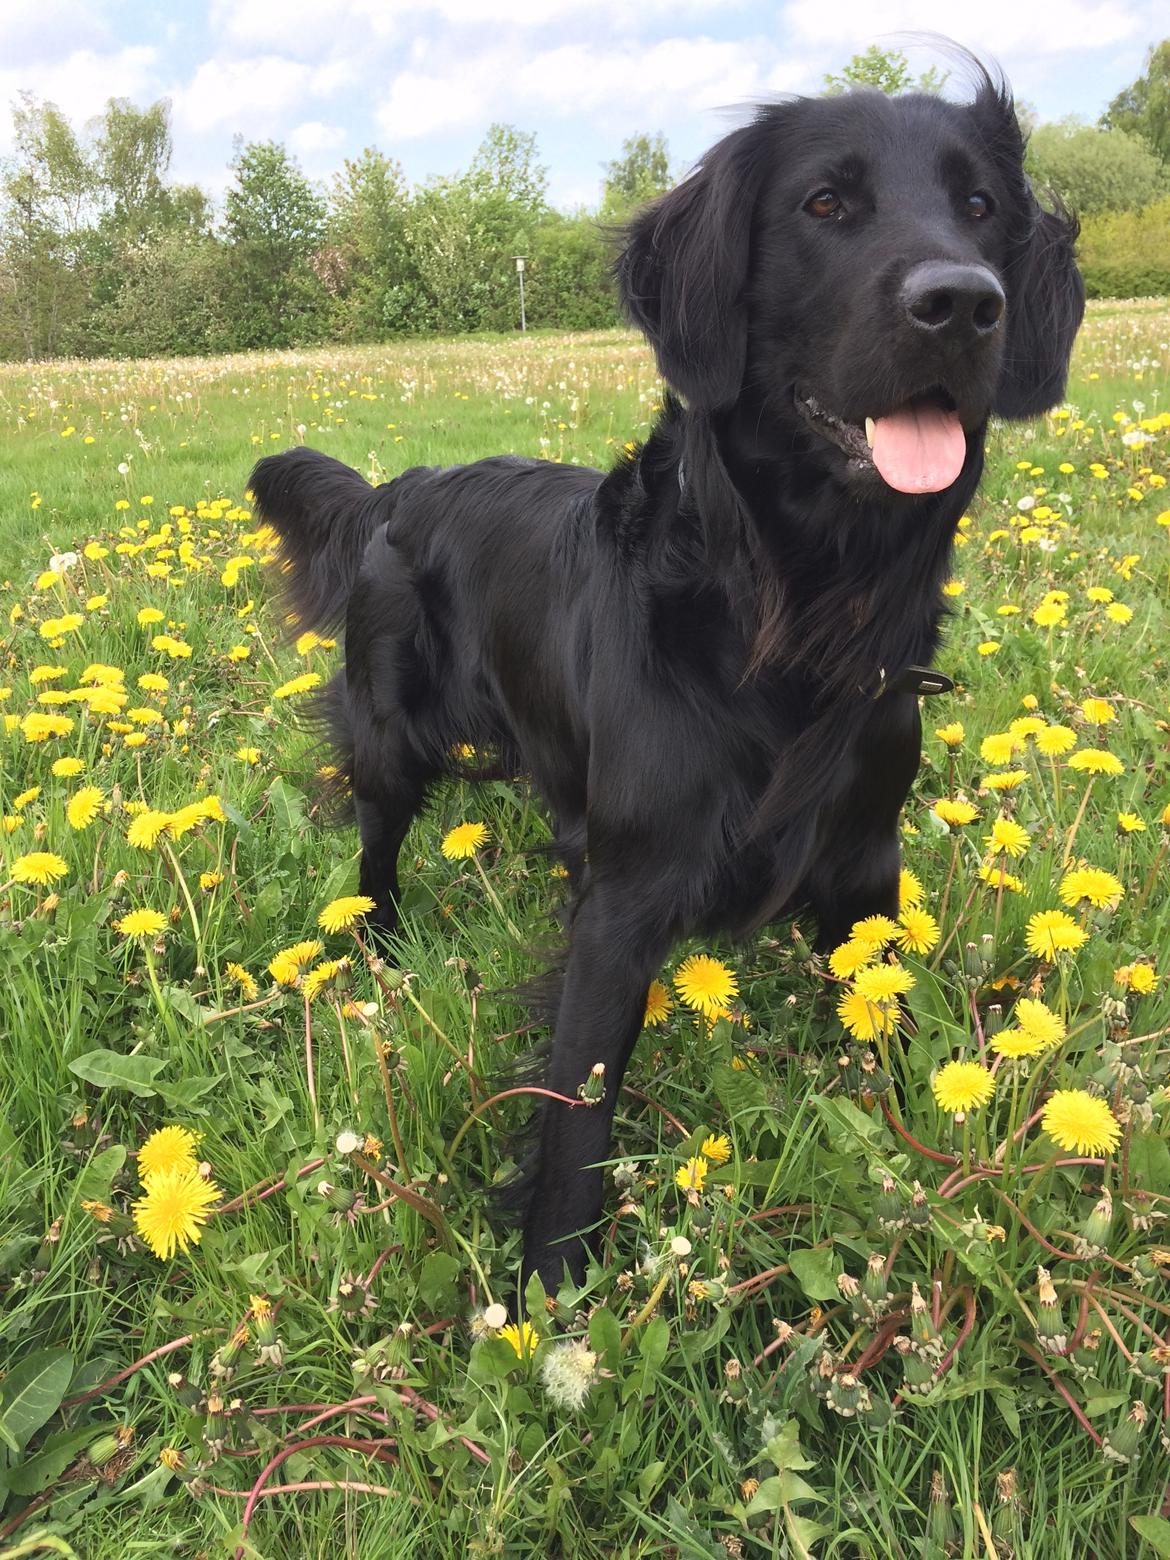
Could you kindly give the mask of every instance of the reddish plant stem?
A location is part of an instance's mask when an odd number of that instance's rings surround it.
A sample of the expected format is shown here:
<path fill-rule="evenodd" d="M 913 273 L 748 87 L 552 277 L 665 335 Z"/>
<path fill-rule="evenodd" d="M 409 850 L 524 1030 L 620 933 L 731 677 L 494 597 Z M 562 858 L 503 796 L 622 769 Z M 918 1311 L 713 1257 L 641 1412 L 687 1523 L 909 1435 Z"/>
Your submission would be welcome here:
<path fill-rule="evenodd" d="M 285 1183 L 287 1171 L 276 1176 L 265 1178 L 232 1200 L 219 1206 L 212 1211 L 214 1217 L 237 1211 L 253 1202 L 260 1202 L 279 1191 Z M 323 1166 L 327 1161 L 323 1158 L 317 1158 L 308 1162 L 298 1170 L 294 1179 L 298 1180 L 304 1176 Z"/>
<path fill-rule="evenodd" d="M 927 1148 L 911 1135 L 893 1115 L 884 1097 L 880 1100 L 882 1111 L 887 1122 L 903 1140 L 924 1156 L 936 1162 L 954 1166 L 959 1163 L 957 1157 Z"/>
<path fill-rule="evenodd" d="M 282 1439 L 286 1440 L 293 1436 L 302 1436 L 321 1422 L 344 1413 L 358 1413 L 383 1425 L 389 1425 L 389 1418 L 385 1412 L 369 1406 L 377 1400 L 371 1396 L 366 1396 L 324 1409 L 292 1429 L 286 1431 Z"/>
<path fill-rule="evenodd" d="M 1097 1313 L 1104 1326 L 1128 1364 L 1133 1365 L 1134 1356 L 1120 1336 L 1110 1316 L 1094 1295 L 1089 1295 L 1090 1304 Z"/>
<path fill-rule="evenodd" d="M 76 1406 L 104 1393 L 119 1384 L 156 1359 L 164 1357 L 189 1344 L 194 1340 L 195 1334 L 189 1334 L 172 1341 L 153 1350 L 110 1378 L 85 1392 L 64 1400 L 60 1406 L 64 1409 Z"/>
<path fill-rule="evenodd" d="M 398 1183 L 383 1172 L 361 1153 L 355 1151 L 349 1158 L 366 1174 L 383 1185 L 402 1201 L 411 1207 L 435 1227 L 445 1248 L 449 1250 L 452 1243 L 450 1232 L 445 1219 L 438 1207 L 409 1188 Z"/>
<path fill-rule="evenodd" d="M 1037 1349 L 1024 1339 L 1015 1339 L 1017 1349 L 1026 1354 L 1039 1367 L 1066 1402 L 1081 1426 L 1099 1448 L 1102 1444 L 1102 1438 L 1086 1418 L 1081 1408 L 1061 1380 L 1049 1366 Z"/>
<path fill-rule="evenodd" d="M 360 1481 L 340 1480 L 313 1480 L 265 1487 L 258 1498 L 308 1491 L 341 1490 L 349 1492 L 370 1493 L 386 1496 L 399 1493 L 386 1486 L 375 1485 Z M 232 1498 L 244 1498 L 249 1492 L 229 1489 L 215 1485 L 208 1485 L 209 1491 L 217 1495 Z M 412 1501 L 418 1498 L 411 1496 Z"/>
<path fill-rule="evenodd" d="M 389 1257 L 402 1251 L 403 1247 L 400 1243 L 382 1250 L 375 1260 L 365 1280 L 366 1287 L 372 1285 L 379 1271 Z"/>
<path fill-rule="evenodd" d="M 623 1084 L 622 1092 L 629 1095 L 659 1112 L 666 1121 L 684 1138 L 689 1135 L 688 1129 L 668 1110 L 643 1092 L 627 1084 Z"/>
<path fill-rule="evenodd" d="M 1005 1173 L 1002 1167 L 980 1166 L 956 1182 L 953 1175 L 946 1178 L 938 1190 L 938 1196 L 946 1198 L 953 1197 L 972 1183 L 992 1177 L 1001 1176 Z M 1074 1156 L 1045 1162 L 1015 1167 L 1012 1173 L 1024 1175 L 1037 1173 L 1042 1170 L 1064 1166 L 1085 1165 L 1101 1167 L 1106 1162 L 1102 1159 L 1082 1156 Z"/>
<path fill-rule="evenodd" d="M 312 1041 L 310 1001 L 305 996 L 304 1006 L 305 1058 L 307 1090 L 312 1108 L 314 1128 L 316 1132 L 320 1131 L 320 1117 L 316 1095 Z"/>
<path fill-rule="evenodd" d="M 301 1440 L 275 1453 L 258 1476 L 248 1494 L 241 1521 L 240 1542 L 235 1552 L 235 1560 L 244 1560 L 247 1546 L 244 1541 L 256 1506 L 272 1473 L 291 1456 L 317 1446 L 334 1446 L 362 1452 L 381 1461 L 386 1461 L 385 1455 L 392 1448 L 393 1442 L 387 1439 L 362 1439 L 344 1436 L 322 1435 Z"/>

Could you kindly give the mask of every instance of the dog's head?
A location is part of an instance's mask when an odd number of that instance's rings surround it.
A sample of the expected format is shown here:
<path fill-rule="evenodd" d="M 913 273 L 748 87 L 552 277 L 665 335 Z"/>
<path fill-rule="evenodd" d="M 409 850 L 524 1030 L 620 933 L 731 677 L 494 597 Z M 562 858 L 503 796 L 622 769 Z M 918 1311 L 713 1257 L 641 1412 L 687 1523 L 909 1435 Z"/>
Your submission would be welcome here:
<path fill-rule="evenodd" d="M 975 450 L 989 414 L 1021 419 L 1054 405 L 1064 392 L 1070 349 L 1083 312 L 1083 286 L 1073 258 L 1075 222 L 1038 204 L 1023 170 L 1024 143 L 1008 90 L 982 71 L 974 101 L 963 105 L 920 94 L 891 99 L 873 91 L 760 108 L 752 122 L 717 144 L 688 179 L 635 217 L 616 269 L 624 307 L 652 341 L 663 377 L 699 412 L 748 411 L 762 445 L 793 442 L 855 491 L 937 492 L 952 485 Z"/>

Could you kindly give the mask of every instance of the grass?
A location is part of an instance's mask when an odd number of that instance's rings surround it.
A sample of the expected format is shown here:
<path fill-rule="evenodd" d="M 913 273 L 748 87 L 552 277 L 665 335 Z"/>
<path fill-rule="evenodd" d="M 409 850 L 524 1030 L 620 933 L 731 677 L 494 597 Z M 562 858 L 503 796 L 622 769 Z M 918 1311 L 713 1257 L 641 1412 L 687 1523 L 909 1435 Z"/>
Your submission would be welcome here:
<path fill-rule="evenodd" d="M 540 807 L 520 782 L 441 792 L 407 844 L 406 922 L 391 966 L 371 963 L 353 931 L 321 932 L 322 907 L 356 889 L 356 837 L 316 818 L 312 751 L 286 684 L 336 664 L 327 643 L 288 644 L 267 596 L 271 538 L 255 529 L 243 493 L 256 454 L 304 439 L 375 476 L 507 450 L 599 464 L 648 430 L 660 389 L 644 345 L 624 333 L 430 343 L 190 362 L 49 364 L 0 368 L 3 733 L 0 737 L 0 1287 L 0 1533 L 16 1553 L 451 1556 L 1035 1556 L 1168 1554 L 1166 1341 L 1170 1338 L 1166 862 L 1170 830 L 1166 664 L 1170 529 L 1166 305 L 1092 308 L 1065 408 L 995 435 L 981 499 L 960 528 L 943 665 L 959 691 L 925 704 L 925 762 L 905 816 L 905 858 L 940 936 L 899 957 L 911 980 L 896 1033 L 889 1006 L 863 1006 L 848 1035 L 836 1007 L 864 978 L 809 955 L 799 928 L 780 923 L 752 945 L 680 948 L 661 977 L 670 1007 L 634 1055 L 608 1180 L 605 1258 L 583 1294 L 528 1295 L 531 1332 L 501 1332 L 495 1311 L 517 1270 L 517 1236 L 484 1211 L 530 1101 L 489 1101 L 534 1037 L 506 992 L 534 970 L 563 896 Z M 160 1260 L 135 1233 L 139 1149 L 162 1125 L 189 1128 L 221 1199 L 187 1250 Z M 672 975 L 696 951 L 734 973 L 739 993 L 713 1023 L 685 1005 Z M 939 1108 L 931 1082 L 956 1057 L 995 1073 L 992 1100 L 961 1118 Z M 1019 999 L 1043 1002 L 1065 1037 L 1016 1063 L 993 1049 L 1027 1014 Z M 1039 1114 L 1054 1090 L 1071 1091 L 1103 1136 L 1072 1153 Z M 1032 916 L 1063 907 L 1081 946 L 1043 958 L 1028 943 Z M 1060 895 L 1078 861 L 1117 876 L 1103 907 Z M 447 860 L 440 841 L 467 820 L 489 830 L 475 857 Z M 1027 831 L 1020 856 L 989 856 L 988 835 L 1000 815 Z M 302 939 L 323 944 L 284 985 L 269 963 Z M 932 809 L 939 797 L 971 799 L 978 819 L 949 829 Z M 1092 775 L 1075 764 L 1079 751 L 1112 753 L 1121 773 Z M 118 930 L 137 908 L 164 918 L 157 936 Z M 40 852 L 61 858 L 40 883 L 19 881 Z M 93 786 L 96 818 L 82 827 L 76 793 Z M 70 722 L 40 740 L 31 712 Z"/>

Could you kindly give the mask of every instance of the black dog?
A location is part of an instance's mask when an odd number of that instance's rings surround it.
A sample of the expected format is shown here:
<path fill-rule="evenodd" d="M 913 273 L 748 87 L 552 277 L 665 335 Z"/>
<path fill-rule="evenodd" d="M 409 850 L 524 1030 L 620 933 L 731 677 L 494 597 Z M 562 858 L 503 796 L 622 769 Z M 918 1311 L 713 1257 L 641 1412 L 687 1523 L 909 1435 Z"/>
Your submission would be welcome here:
<path fill-rule="evenodd" d="M 528 772 L 550 807 L 575 892 L 547 1085 L 572 1098 L 597 1062 L 604 1064 L 605 1099 L 590 1111 L 546 1103 L 525 1218 L 525 1273 L 537 1270 L 549 1289 L 584 1273 L 590 1230 L 599 1219 L 614 1104 L 642 1019 L 648 985 L 676 938 L 697 931 L 742 934 L 799 905 L 816 912 L 822 947 L 844 938 L 858 917 L 898 911 L 898 816 L 920 760 L 919 673 L 935 650 L 953 532 L 979 481 L 988 416 L 1029 417 L 1059 400 L 1084 302 L 1068 219 L 1039 209 L 1022 169 L 1023 143 L 1008 90 L 984 74 L 971 104 L 864 92 L 766 107 L 713 148 L 693 175 L 633 219 L 616 272 L 626 311 L 645 332 L 673 391 L 647 443 L 608 473 L 507 457 L 444 470 L 412 470 L 376 490 L 334 459 L 302 448 L 260 461 L 251 480 L 259 513 L 282 534 L 301 627 L 344 620 L 346 665 L 329 692 L 332 733 L 352 788 L 363 850 L 360 881 L 384 930 L 396 925 L 398 851 L 431 783 L 450 770 L 456 744 L 499 749 L 504 763 Z"/>

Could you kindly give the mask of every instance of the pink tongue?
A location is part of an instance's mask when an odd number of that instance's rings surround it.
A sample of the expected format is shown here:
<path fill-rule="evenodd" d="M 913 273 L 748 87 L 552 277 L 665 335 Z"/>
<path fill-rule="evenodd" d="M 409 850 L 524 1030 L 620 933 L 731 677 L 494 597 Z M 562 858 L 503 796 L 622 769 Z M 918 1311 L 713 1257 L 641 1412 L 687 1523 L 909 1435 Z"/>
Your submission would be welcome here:
<path fill-rule="evenodd" d="M 893 488 L 908 493 L 936 492 L 950 486 L 960 474 L 966 454 L 965 436 L 957 413 L 928 403 L 910 404 L 875 421 L 872 449 L 873 461 L 884 481 Z"/>

